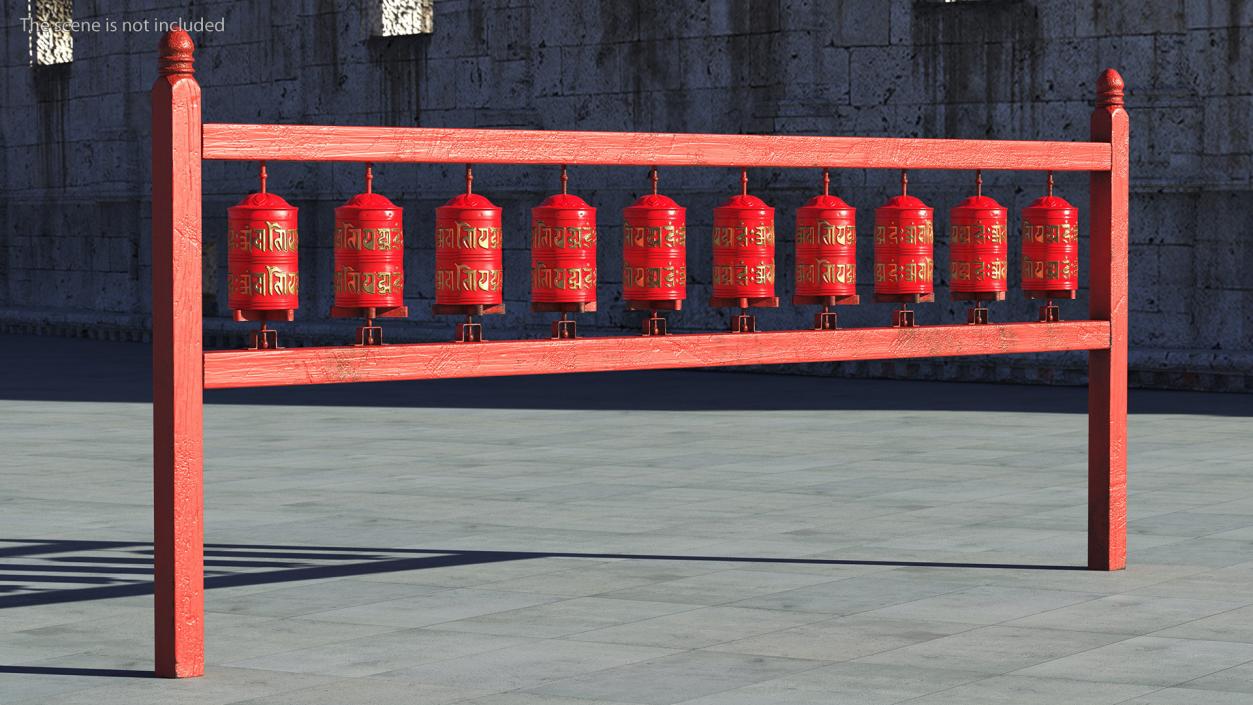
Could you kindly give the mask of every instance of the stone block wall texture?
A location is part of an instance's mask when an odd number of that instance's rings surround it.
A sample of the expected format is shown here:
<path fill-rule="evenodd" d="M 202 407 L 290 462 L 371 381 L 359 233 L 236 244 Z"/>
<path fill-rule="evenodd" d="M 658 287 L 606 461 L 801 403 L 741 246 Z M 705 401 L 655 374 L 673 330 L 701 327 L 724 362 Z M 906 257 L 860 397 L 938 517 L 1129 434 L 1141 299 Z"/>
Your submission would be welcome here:
<path fill-rule="evenodd" d="M 770 1 L 436 0 L 431 35 L 371 37 L 376 10 L 369 1 L 198 2 L 78 0 L 75 19 L 224 19 L 224 31 L 194 33 L 206 121 L 1086 140 L 1096 77 L 1108 65 L 1123 72 L 1132 122 L 1131 332 L 1133 385 L 1253 392 L 1253 0 L 958 0 L 774 0 Z M 24 0 L 4 0 L 3 95 L 0 99 L 0 330 L 143 338 L 150 308 L 149 89 L 155 77 L 157 32 L 76 33 L 69 65 L 29 66 Z M 362 188 L 361 166 L 271 163 L 270 185 L 301 208 L 302 303 L 297 324 L 282 326 L 286 344 L 347 341 L 352 324 L 330 320 L 332 209 Z M 434 208 L 462 187 L 461 166 L 377 165 L 376 188 L 406 207 L 409 321 L 386 322 L 390 341 L 446 339 L 454 321 L 431 317 Z M 557 167 L 477 167 L 475 187 L 505 208 L 507 315 L 486 321 L 491 337 L 546 336 L 550 315 L 528 313 L 528 209 L 559 187 Z M 571 168 L 571 189 L 599 207 L 601 313 L 581 317 L 584 333 L 637 330 L 638 316 L 620 306 L 620 211 L 648 187 L 646 168 Z M 727 313 L 708 309 L 711 209 L 739 186 L 731 169 L 664 169 L 661 189 L 689 208 L 689 308 L 671 319 L 678 330 L 722 329 Z M 1082 354 L 802 366 L 811 373 L 1066 383 L 1083 382 Z M 225 210 L 257 183 L 253 163 L 205 163 L 205 306 L 209 344 L 238 346 L 244 327 L 228 321 L 223 287 Z M 778 208 L 780 294 L 791 296 L 793 211 L 821 187 L 818 170 L 752 170 L 749 188 Z M 869 233 L 875 208 L 897 189 L 898 173 L 841 169 L 832 173 L 832 189 L 858 208 L 859 230 Z M 972 173 L 927 171 L 911 174 L 911 191 L 936 208 L 940 235 L 949 208 L 973 190 Z M 1043 173 L 988 172 L 984 190 L 1017 213 L 1044 189 Z M 919 306 L 921 324 L 963 320 L 963 305 L 946 301 L 947 246 L 937 242 L 938 303 Z M 1013 266 L 1009 301 L 992 306 L 995 320 L 1031 320 L 1037 303 L 1022 300 Z M 1057 191 L 1079 206 L 1086 250 L 1087 174 L 1058 174 Z M 763 328 L 808 326 L 813 310 L 788 306 L 759 313 Z M 849 326 L 884 325 L 891 307 L 869 303 L 840 312 Z M 865 238 L 858 254 L 863 293 L 869 295 L 871 247 Z M 1087 302 L 1063 303 L 1066 317 L 1086 317 Z"/>

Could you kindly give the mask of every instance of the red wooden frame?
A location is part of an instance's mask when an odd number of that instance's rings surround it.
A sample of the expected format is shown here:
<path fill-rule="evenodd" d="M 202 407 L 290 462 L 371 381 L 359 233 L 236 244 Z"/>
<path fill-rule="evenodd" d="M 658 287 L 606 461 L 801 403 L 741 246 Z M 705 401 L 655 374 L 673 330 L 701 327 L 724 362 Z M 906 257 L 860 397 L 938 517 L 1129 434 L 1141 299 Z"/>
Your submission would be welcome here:
<path fill-rule="evenodd" d="M 154 467 L 156 674 L 167 677 L 201 676 L 204 669 L 202 427 L 203 389 L 215 388 L 826 361 L 1089 350 L 1089 568 L 1117 571 L 1126 565 L 1126 429 L 1128 249 L 1128 116 L 1123 106 L 1121 78 L 1111 68 L 1100 77 L 1090 142 L 1051 142 L 786 136 L 716 135 L 360 127 L 203 124 L 189 36 L 178 29 L 161 40 L 158 78 L 152 90 L 153 242 Z M 1074 170 L 1090 172 L 1091 321 L 785 331 L 754 334 L 707 333 L 658 337 L 622 337 L 267 350 L 203 351 L 202 341 L 201 280 L 201 168 L 203 159 L 476 163 L 950 169 Z"/>

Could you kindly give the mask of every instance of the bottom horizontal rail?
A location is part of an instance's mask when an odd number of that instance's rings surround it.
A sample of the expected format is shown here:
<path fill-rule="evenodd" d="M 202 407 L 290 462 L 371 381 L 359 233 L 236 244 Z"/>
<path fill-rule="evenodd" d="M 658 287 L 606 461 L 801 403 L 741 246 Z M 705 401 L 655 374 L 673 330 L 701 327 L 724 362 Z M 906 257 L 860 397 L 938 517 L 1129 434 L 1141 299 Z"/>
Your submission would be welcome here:
<path fill-rule="evenodd" d="M 204 353 L 205 388 L 252 387 L 566 373 L 863 360 L 1106 349 L 1110 344 L 1110 322 L 1085 320 L 1050 323 L 1022 323 L 922 326 L 914 328 L 855 328 L 830 331 L 799 330 L 752 333 L 703 333 L 660 336 L 596 337 L 562 340 L 537 339 L 490 341 L 479 343 L 442 342 L 361 347 L 351 346 L 260 350 L 228 350 Z"/>

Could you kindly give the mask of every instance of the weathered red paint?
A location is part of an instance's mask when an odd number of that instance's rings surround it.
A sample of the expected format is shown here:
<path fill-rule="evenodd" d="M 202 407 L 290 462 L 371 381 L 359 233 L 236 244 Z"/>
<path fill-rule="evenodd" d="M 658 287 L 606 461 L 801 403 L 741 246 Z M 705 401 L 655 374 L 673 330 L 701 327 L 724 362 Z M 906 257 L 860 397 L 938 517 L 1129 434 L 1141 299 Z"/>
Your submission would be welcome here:
<path fill-rule="evenodd" d="M 200 90 L 192 75 L 192 41 L 180 30 L 168 33 L 161 42 L 160 75 L 153 88 L 153 273 L 155 606 L 157 675 L 174 678 L 203 674 L 202 402 L 204 388 L 240 387 L 508 375 L 1081 350 L 1089 350 L 1089 567 L 1103 571 L 1124 568 L 1126 552 L 1126 463 L 1128 120 L 1122 101 L 1122 79 L 1111 70 L 1102 75 L 1090 143 L 550 132 L 488 130 L 201 124 Z M 476 345 L 452 343 L 250 351 L 203 351 L 201 335 L 201 159 L 463 162 L 785 167 L 1082 170 L 1092 171 L 1091 233 L 1092 241 L 1091 321 L 769 332 L 746 336 L 711 333 L 688 335 L 490 342 Z"/>
<path fill-rule="evenodd" d="M 858 328 L 829 331 L 770 331 L 747 336 L 722 333 L 704 333 L 661 336 L 601 337 L 572 340 L 526 340 L 496 341 L 470 346 L 451 343 L 397 344 L 374 349 L 346 347 L 295 348 L 258 354 L 242 350 L 211 351 L 205 354 L 205 388 L 219 388 L 591 372 L 813 362 L 1106 349 L 1109 343 L 1109 324 L 1104 321 L 1067 321 L 1059 323 L 1010 323 L 982 326 L 942 325 L 913 328 Z"/>
<path fill-rule="evenodd" d="M 202 241 L 201 220 L 201 91 L 193 76 L 193 43 L 188 33 L 178 30 L 166 34 L 160 43 L 159 74 L 152 89 L 152 193 L 154 520 L 155 673 L 162 677 L 194 677 L 204 673 L 203 535 L 203 372 L 201 274 Z"/>
<path fill-rule="evenodd" d="M 1091 139 L 1110 142 L 1112 158 L 1109 172 L 1092 172 L 1090 199 L 1091 274 L 1089 304 L 1091 318 L 1110 321 L 1111 342 L 1108 349 L 1089 352 L 1089 437 L 1088 566 L 1096 570 L 1117 570 L 1126 567 L 1127 480 L 1127 393 L 1129 202 L 1129 119 L 1123 103 L 1124 80 L 1114 69 L 1107 69 L 1098 81 L 1097 106 L 1091 118 Z"/>
<path fill-rule="evenodd" d="M 388 162 L 696 166 L 810 168 L 821 165 L 836 168 L 1101 171 L 1110 169 L 1110 144 L 1103 142 L 1066 142 L 893 138 L 548 131 L 492 129 L 216 124 L 204 125 L 204 159 L 224 160 L 361 161 Z"/>

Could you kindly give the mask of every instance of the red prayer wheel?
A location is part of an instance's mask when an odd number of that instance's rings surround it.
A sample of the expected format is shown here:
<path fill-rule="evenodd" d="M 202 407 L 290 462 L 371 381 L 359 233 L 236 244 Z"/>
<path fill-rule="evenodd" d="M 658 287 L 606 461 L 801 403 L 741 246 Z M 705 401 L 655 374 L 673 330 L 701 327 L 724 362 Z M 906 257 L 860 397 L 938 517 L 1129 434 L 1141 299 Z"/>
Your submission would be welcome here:
<path fill-rule="evenodd" d="M 981 194 L 981 177 L 979 177 L 980 192 L 965 200 L 950 210 L 950 291 L 955 300 L 1003 300 L 1007 287 L 1007 211 L 997 201 Z"/>
<path fill-rule="evenodd" d="M 503 243 L 502 210 L 485 197 L 472 192 L 473 174 L 471 165 L 466 165 L 466 190 L 436 209 L 435 238 L 435 301 L 431 308 L 435 314 L 464 316 L 464 322 L 458 324 L 454 341 L 470 343 L 482 341 L 482 325 L 472 320 L 475 315 L 504 314 L 503 293 Z"/>
<path fill-rule="evenodd" d="M 775 307 L 779 303 L 774 294 L 776 281 L 774 209 L 758 198 L 742 191 L 714 209 L 712 244 L 713 257 L 711 305 L 717 307 Z"/>
<path fill-rule="evenodd" d="M 795 260 L 796 287 L 792 303 L 830 305 L 841 302 L 855 303 L 856 291 L 856 210 L 840 198 L 829 194 L 829 177 L 824 171 L 824 193 L 814 197 L 796 211 Z"/>
<path fill-rule="evenodd" d="M 1063 199 L 1052 194 L 1052 178 L 1050 174 L 1048 194 L 1038 199 L 1023 210 L 1022 221 L 1022 285 L 1027 298 L 1074 299 L 1078 288 L 1078 209 Z"/>
<path fill-rule="evenodd" d="M 335 210 L 334 259 L 334 307 L 341 310 L 392 309 L 403 306 L 404 268 L 403 264 L 404 242 L 402 215 L 404 211 L 383 195 L 374 193 L 368 185 L 367 192 L 356 195 Z"/>
<path fill-rule="evenodd" d="M 874 285 L 876 300 L 902 303 L 934 300 L 933 274 L 934 270 L 934 249 L 933 210 L 920 200 L 904 193 L 893 198 L 875 211 L 874 252 Z"/>
<path fill-rule="evenodd" d="M 594 208 L 578 197 L 564 192 L 550 197 L 532 209 L 532 235 L 531 239 L 532 271 L 531 298 L 533 311 L 595 311 L 597 274 L 596 265 L 597 234 Z"/>
<path fill-rule="evenodd" d="M 685 209 L 667 196 L 656 193 L 656 184 L 654 171 L 654 192 L 641 197 L 623 211 L 623 298 L 630 309 L 654 310 L 661 309 L 679 310 L 686 295 L 686 230 Z"/>
<path fill-rule="evenodd" d="M 477 307 L 495 307 L 503 304 L 502 210 L 481 194 L 465 193 L 455 196 L 436 210 L 435 267 L 435 301 L 438 313 L 470 313 Z"/>
<path fill-rule="evenodd" d="M 248 195 L 238 204 L 228 209 L 228 305 L 235 313 L 236 320 L 290 320 L 298 306 L 299 282 L 297 209 L 276 194 L 266 192 L 263 174 L 261 192 Z"/>

